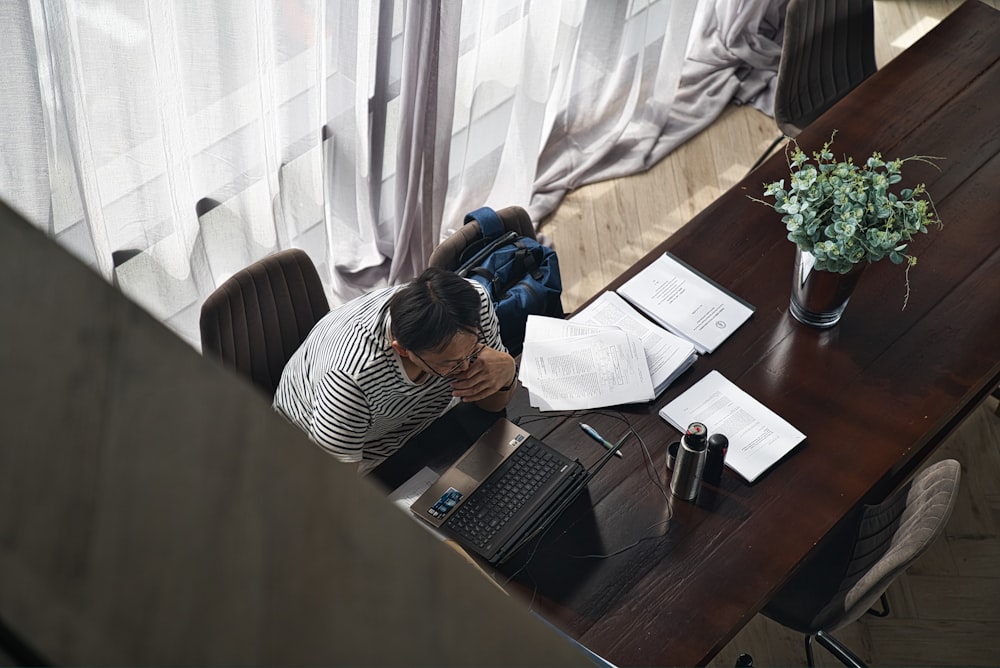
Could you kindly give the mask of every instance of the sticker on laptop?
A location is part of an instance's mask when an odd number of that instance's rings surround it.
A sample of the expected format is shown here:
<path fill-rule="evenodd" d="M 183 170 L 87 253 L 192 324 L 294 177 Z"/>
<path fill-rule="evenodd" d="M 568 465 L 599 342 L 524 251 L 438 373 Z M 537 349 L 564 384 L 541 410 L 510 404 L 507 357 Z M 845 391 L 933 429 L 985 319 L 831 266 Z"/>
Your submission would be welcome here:
<path fill-rule="evenodd" d="M 462 494 L 457 490 L 453 488 L 449 488 L 427 512 L 432 516 L 436 518 L 445 516 L 462 498 Z"/>

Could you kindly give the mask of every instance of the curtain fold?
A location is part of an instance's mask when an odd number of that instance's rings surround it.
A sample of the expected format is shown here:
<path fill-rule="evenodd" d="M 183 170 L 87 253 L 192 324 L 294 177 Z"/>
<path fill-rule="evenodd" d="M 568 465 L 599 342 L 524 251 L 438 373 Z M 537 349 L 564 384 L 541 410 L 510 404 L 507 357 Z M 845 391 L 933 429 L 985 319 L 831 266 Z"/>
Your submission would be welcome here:
<path fill-rule="evenodd" d="M 565 192 L 581 185 L 646 169 L 736 101 L 769 110 L 767 95 L 779 54 L 783 0 L 550 0 L 417 1 L 233 0 L 112 0 L 108 2 L 15 0 L 0 4 L 6 39 L 0 108 L 0 196 L 197 348 L 198 316 L 203 299 L 236 270 L 282 247 L 303 247 L 316 263 L 334 306 L 379 285 L 406 281 L 422 270 L 434 245 L 462 224 L 463 213 L 481 206 L 525 205 L 537 222 L 554 209 Z"/>
<path fill-rule="evenodd" d="M 49 198 L 49 180 L 48 147 L 42 89 L 52 78 L 46 75 L 48 63 L 40 62 L 35 42 L 33 11 L 40 11 L 39 3 L 0 3 L 0 25 L 4 25 L 4 52 L 7 56 L 0 70 L 0 89 L 3 95 L 0 101 L 0 128 L 3 132 L 2 149 L 0 153 L 0 195 L 10 199 L 10 204 L 18 208 L 23 215 L 48 231 L 52 232 Z"/>
<path fill-rule="evenodd" d="M 669 113 L 678 90 L 679 74 L 682 70 L 694 15 L 694 4 L 675 2 L 659 8 L 652 5 L 642 12 L 627 17 L 622 10 L 629 5 L 614 3 L 588 5 L 583 22 L 581 39 L 567 96 L 571 101 L 553 128 L 539 158 L 539 170 L 531 203 L 533 216 L 540 218 L 553 210 L 567 190 L 586 184 L 647 169 L 673 147 L 658 142 L 669 122 Z M 619 32 L 610 27 L 625 24 L 629 29 Z M 600 62 L 613 64 L 599 72 Z"/>
<path fill-rule="evenodd" d="M 399 147 L 396 156 L 396 180 L 393 254 L 388 279 L 390 283 L 405 281 L 422 271 L 431 252 L 439 241 L 443 206 L 446 193 L 455 83 L 455 57 L 458 41 L 446 37 L 456 34 L 461 14 L 457 3 L 435 3 L 413 2 L 407 5 L 403 42 L 400 102 Z"/>
<path fill-rule="evenodd" d="M 751 103 L 770 116 L 773 99 L 773 84 L 780 54 L 782 21 L 786 0 L 716 0 L 697 3 L 669 3 L 662 16 L 650 10 L 644 17 L 632 17 L 647 46 L 636 50 L 628 41 L 612 42 L 611 38 L 582 40 L 591 50 L 595 43 L 606 48 L 589 56 L 616 65 L 597 81 L 586 82 L 581 74 L 566 112 L 553 128 L 541 152 L 531 205 L 533 219 L 538 220 L 551 213 L 568 190 L 587 184 L 644 171 L 707 126 L 731 103 Z M 621 9 L 611 4 L 586 15 L 585 29 L 603 35 L 609 25 L 620 25 L 623 17 L 614 13 Z M 578 56 L 573 65 L 580 68 L 586 60 Z"/>

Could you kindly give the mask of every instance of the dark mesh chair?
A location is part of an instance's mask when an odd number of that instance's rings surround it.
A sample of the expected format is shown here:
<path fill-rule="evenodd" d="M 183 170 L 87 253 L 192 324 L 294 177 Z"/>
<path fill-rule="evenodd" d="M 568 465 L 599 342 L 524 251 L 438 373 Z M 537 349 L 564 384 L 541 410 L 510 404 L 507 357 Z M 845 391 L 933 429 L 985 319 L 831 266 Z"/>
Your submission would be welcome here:
<path fill-rule="evenodd" d="M 455 271 L 462 265 L 462 254 L 469 245 L 481 238 L 479 223 L 475 221 L 471 221 L 460 228 L 437 246 L 429 257 L 428 266 Z M 516 206 L 496 210 L 507 231 L 515 231 L 521 236 L 537 239 L 529 214 L 524 208 Z"/>
<path fill-rule="evenodd" d="M 875 56 L 873 0 L 789 0 L 786 9 L 782 47 L 775 90 L 774 111 L 775 122 L 782 135 L 777 138 L 750 170 L 756 169 L 783 139 L 796 137 L 801 131 L 877 70 Z"/>
<path fill-rule="evenodd" d="M 764 615 L 787 627 L 805 634 L 805 648 L 809 666 L 813 666 L 812 639 L 816 640 L 847 666 L 863 666 L 862 660 L 830 634 L 869 613 L 884 617 L 889 611 L 885 591 L 929 546 L 945 527 L 953 508 L 959 487 L 961 468 L 959 462 L 949 459 L 930 466 L 880 504 L 865 507 L 850 521 L 844 523 L 836 531 L 762 610 Z M 881 600 L 882 611 L 872 608 L 876 600 Z"/>
<path fill-rule="evenodd" d="M 306 253 L 299 249 L 288 249 L 270 255 L 237 272 L 216 289 L 201 306 L 200 327 L 203 354 L 221 360 L 225 366 L 246 376 L 271 399 L 274 393 L 285 365 L 318 320 L 330 311 L 328 300 L 316 268 Z"/>

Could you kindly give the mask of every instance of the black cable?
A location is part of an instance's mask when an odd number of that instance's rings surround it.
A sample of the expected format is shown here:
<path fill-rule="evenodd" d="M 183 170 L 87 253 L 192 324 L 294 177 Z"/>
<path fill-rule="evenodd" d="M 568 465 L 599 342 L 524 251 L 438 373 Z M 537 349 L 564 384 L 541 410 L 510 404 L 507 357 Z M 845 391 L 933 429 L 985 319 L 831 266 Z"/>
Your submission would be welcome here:
<path fill-rule="evenodd" d="M 593 411 L 593 412 L 620 420 L 628 426 L 629 432 L 635 436 L 639 443 L 644 456 L 644 463 L 648 477 L 660 491 L 668 503 L 668 514 L 666 518 L 646 528 L 647 531 L 667 523 L 671 520 L 673 515 L 670 504 L 670 497 L 660 477 L 648 447 L 645 442 L 632 425 L 630 420 L 620 411 L 604 411 Z M 569 557 L 578 559 L 589 558 L 608 558 L 619 555 L 638 546 L 645 541 L 662 538 L 667 534 L 655 534 L 642 537 L 630 544 L 604 554 L 576 555 L 568 555 Z"/>
<path fill-rule="evenodd" d="M 666 490 L 665 484 L 660 478 L 658 470 L 652 458 L 650 451 L 642 438 L 635 430 L 630 421 L 624 414 L 619 411 L 598 411 L 598 413 L 622 421 L 629 427 L 629 431 L 635 436 L 639 443 L 645 458 L 644 462 L 647 470 L 647 474 L 661 492 L 665 499 L 669 503 L 670 497 Z"/>
<path fill-rule="evenodd" d="M 647 527 L 647 531 L 669 523 L 673 516 L 669 495 L 656 467 L 648 447 L 625 414 L 615 410 L 575 410 L 547 413 L 543 415 L 521 418 L 520 422 L 526 424 L 554 417 L 583 418 L 589 415 L 602 415 L 624 422 L 628 428 L 628 432 L 636 437 L 644 456 L 644 466 L 649 477 L 668 503 L 668 513 L 666 518 Z M 538 536 L 530 553 L 522 565 L 499 584 L 503 589 L 522 572 L 532 580 L 533 592 L 529 607 L 531 611 L 537 592 L 537 584 L 528 569 L 545 537 L 555 523 L 553 523 Z M 576 559 L 594 558 L 603 559 L 610 558 L 624 553 L 647 541 L 663 538 L 667 533 L 643 536 L 632 543 L 605 554 L 577 555 L 567 554 L 568 557 Z"/>
<path fill-rule="evenodd" d="M 569 554 L 567 556 L 574 559 L 605 559 L 620 555 L 636 547 L 642 543 L 651 540 L 663 538 L 666 534 L 664 533 L 644 536 L 630 544 L 608 553 L 579 555 Z M 672 517 L 669 517 L 646 528 L 647 531 L 668 523 Z"/>

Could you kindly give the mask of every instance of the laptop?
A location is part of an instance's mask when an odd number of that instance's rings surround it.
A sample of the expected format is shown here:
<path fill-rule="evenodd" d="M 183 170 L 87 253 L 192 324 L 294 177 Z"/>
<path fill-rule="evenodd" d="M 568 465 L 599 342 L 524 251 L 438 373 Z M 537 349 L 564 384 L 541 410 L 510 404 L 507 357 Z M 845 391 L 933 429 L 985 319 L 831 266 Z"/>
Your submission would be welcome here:
<path fill-rule="evenodd" d="M 411 511 L 422 520 L 453 538 L 465 549 L 479 555 L 495 566 L 501 564 L 554 522 L 621 446 L 610 449 L 588 470 L 577 460 L 571 460 L 506 419 L 500 419 L 485 433 L 411 505 Z"/>

